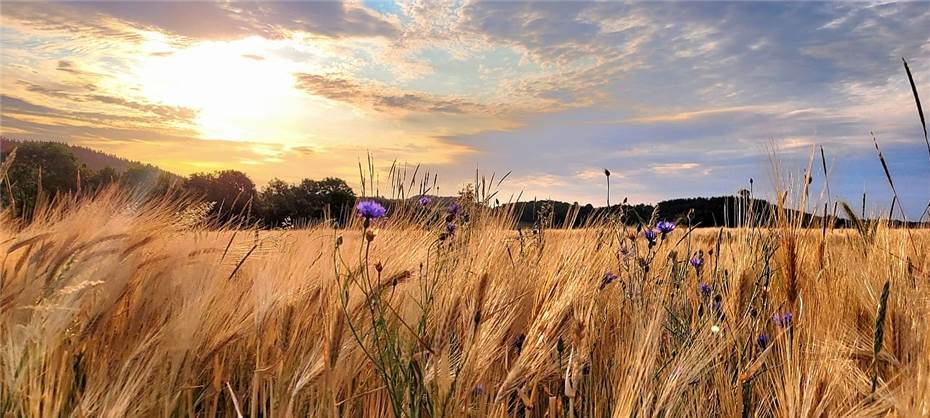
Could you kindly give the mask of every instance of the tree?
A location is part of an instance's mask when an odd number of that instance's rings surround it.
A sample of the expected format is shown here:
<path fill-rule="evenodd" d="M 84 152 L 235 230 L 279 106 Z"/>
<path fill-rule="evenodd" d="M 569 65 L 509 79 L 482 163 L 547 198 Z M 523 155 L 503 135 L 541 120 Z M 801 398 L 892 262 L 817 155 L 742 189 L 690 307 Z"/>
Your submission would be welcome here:
<path fill-rule="evenodd" d="M 262 217 L 267 225 L 274 226 L 279 225 L 287 218 L 297 222 L 305 222 L 321 219 L 328 215 L 338 218 L 354 204 L 356 195 L 343 179 L 329 177 L 322 180 L 305 179 L 295 185 L 290 185 L 279 179 L 273 179 L 263 191 L 260 196 L 262 212 Z"/>
<path fill-rule="evenodd" d="M 66 193 L 76 189 L 79 165 L 76 159 L 64 144 L 48 142 L 27 142 L 16 146 L 16 155 L 7 173 L 9 188 L 2 193 L 4 206 L 15 204 L 17 215 L 21 215 L 27 218 L 31 217 L 40 194 L 53 197 L 61 193 Z M 9 153 L 4 153 L 3 158 L 7 158 Z"/>
<path fill-rule="evenodd" d="M 120 176 L 115 169 L 109 166 L 107 166 L 95 172 L 88 170 L 86 172 L 86 176 L 84 170 L 82 170 L 82 188 L 89 190 L 98 190 L 115 183 L 119 181 Z"/>
<path fill-rule="evenodd" d="M 259 196 L 262 218 L 267 225 L 272 226 L 278 226 L 285 218 L 290 217 L 296 212 L 294 191 L 291 186 L 282 180 L 276 178 L 271 180 Z"/>
<path fill-rule="evenodd" d="M 224 170 L 214 173 L 198 173 L 192 174 L 185 184 L 186 189 L 195 195 L 207 201 L 217 203 L 213 210 L 218 219 L 225 222 L 235 219 L 246 220 L 250 217 L 250 209 L 258 194 L 254 184 L 245 173 L 235 170 Z"/>
<path fill-rule="evenodd" d="M 347 213 L 347 209 L 351 208 L 355 202 L 356 196 L 354 192 L 343 179 L 328 177 L 318 182 L 318 186 L 319 194 L 323 202 L 324 206 L 329 208 L 330 212 L 333 216 L 337 216 L 341 214 Z"/>

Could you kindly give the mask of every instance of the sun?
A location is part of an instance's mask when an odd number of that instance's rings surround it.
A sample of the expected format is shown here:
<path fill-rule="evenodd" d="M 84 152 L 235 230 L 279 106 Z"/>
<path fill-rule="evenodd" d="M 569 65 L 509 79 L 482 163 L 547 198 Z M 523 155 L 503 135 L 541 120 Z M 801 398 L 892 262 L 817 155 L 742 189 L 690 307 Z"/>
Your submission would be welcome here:
<path fill-rule="evenodd" d="M 199 111 L 196 121 L 202 138 L 255 141 L 275 135 L 274 128 L 276 122 L 291 117 L 297 93 L 294 88 L 294 78 L 289 63 L 267 57 L 257 50 L 253 42 L 247 40 L 234 42 L 205 42 L 169 53 L 151 54 L 143 60 L 135 73 L 143 95 L 150 101 L 169 105 L 186 107 Z"/>

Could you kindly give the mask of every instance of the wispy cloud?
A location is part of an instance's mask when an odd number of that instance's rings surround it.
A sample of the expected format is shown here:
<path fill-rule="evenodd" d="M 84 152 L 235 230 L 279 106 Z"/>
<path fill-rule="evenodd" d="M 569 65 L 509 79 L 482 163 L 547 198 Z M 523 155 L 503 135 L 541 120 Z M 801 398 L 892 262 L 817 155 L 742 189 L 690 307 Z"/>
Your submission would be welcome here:
<path fill-rule="evenodd" d="M 381 111 L 426 112 L 451 113 L 471 113 L 484 111 L 485 107 L 479 104 L 456 98 L 442 98 L 422 93 L 399 91 L 369 83 L 365 84 L 333 75 L 322 75 L 301 73 L 296 75 L 297 87 L 311 94 L 346 103 Z"/>

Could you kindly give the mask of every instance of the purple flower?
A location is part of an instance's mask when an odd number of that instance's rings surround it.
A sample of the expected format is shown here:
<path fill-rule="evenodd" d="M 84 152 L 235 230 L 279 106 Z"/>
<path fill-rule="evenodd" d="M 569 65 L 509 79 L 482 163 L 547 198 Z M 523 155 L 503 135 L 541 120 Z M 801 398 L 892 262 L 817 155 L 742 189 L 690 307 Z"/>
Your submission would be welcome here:
<path fill-rule="evenodd" d="M 703 266 L 704 262 L 704 258 L 694 257 L 690 259 L 690 263 L 695 269 L 700 270 Z"/>
<path fill-rule="evenodd" d="M 456 226 L 454 223 L 450 222 L 445 225 L 445 227 L 444 231 L 446 235 L 454 235 L 454 234 L 456 230 Z"/>
<path fill-rule="evenodd" d="M 462 209 L 461 205 L 457 203 L 450 203 L 452 204 L 448 205 L 447 210 L 448 214 L 453 216 L 457 216 L 461 213 Z"/>
<path fill-rule="evenodd" d="M 618 277 L 617 275 L 610 272 L 606 272 L 603 277 L 601 282 L 600 289 L 603 289 L 608 285 L 617 279 Z"/>
<path fill-rule="evenodd" d="M 643 234 L 646 239 L 649 243 L 651 245 L 655 244 L 657 236 L 657 234 L 654 230 L 650 229 L 646 229 Z"/>
<path fill-rule="evenodd" d="M 786 328 L 792 325 L 793 315 L 789 312 L 785 312 L 787 313 L 773 315 L 772 320 L 775 324 L 781 327 Z"/>
<path fill-rule="evenodd" d="M 484 391 L 484 385 L 480 383 L 479 383 L 474 386 L 473 391 L 474 396 L 480 396 Z"/>
<path fill-rule="evenodd" d="M 431 202 L 431 198 L 427 196 L 423 195 L 418 200 L 419 205 L 423 207 L 428 206 Z"/>
<path fill-rule="evenodd" d="M 526 339 L 526 338 L 525 334 L 520 334 L 516 339 L 514 343 L 514 347 L 518 355 L 521 352 Z"/>
<path fill-rule="evenodd" d="M 710 295 L 710 294 L 712 290 L 712 286 L 702 281 L 699 285 L 699 290 L 702 295 L 706 296 Z"/>
<path fill-rule="evenodd" d="M 384 216 L 387 210 L 379 203 L 371 200 L 362 201 L 357 204 L 356 209 L 359 216 L 367 220 L 380 218 Z"/>
<path fill-rule="evenodd" d="M 674 222 L 670 222 L 663 220 L 656 223 L 656 227 L 663 236 L 671 232 L 676 228 L 676 224 Z"/>
<path fill-rule="evenodd" d="M 758 336 L 757 341 L 758 344 L 760 348 L 765 349 L 769 343 L 769 337 L 764 333 L 763 333 Z"/>

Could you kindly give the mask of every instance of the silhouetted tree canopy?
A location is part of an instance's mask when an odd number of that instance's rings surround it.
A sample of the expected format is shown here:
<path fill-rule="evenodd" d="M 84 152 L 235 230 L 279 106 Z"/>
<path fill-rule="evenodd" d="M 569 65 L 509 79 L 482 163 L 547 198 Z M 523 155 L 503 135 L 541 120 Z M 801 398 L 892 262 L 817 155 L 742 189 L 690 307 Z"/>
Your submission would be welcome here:
<path fill-rule="evenodd" d="M 79 164 L 65 145 L 54 143 L 26 143 L 16 147 L 16 156 L 8 170 L 7 175 L 8 186 L 2 195 L 4 207 L 15 204 L 17 214 L 30 217 L 35 208 L 39 191 L 48 196 L 53 197 L 60 193 L 69 192 L 77 187 Z M 2 158 L 5 162 L 11 151 L 4 150 Z"/>
<path fill-rule="evenodd" d="M 201 197 L 208 202 L 215 202 L 212 212 L 223 222 L 235 219 L 247 221 L 252 217 L 251 209 L 258 194 L 254 183 L 245 173 L 235 170 L 224 170 L 213 173 L 196 173 L 191 175 L 185 183 L 185 188 L 196 197 Z"/>
<path fill-rule="evenodd" d="M 327 216 L 340 220 L 347 211 L 353 204 L 356 198 L 354 193 L 344 180 L 336 178 L 328 177 L 321 180 L 305 179 L 295 185 L 291 185 L 279 179 L 273 179 L 263 191 L 260 196 L 263 218 L 266 225 L 271 226 L 280 226 L 288 217 L 291 223 L 304 223 L 323 218 Z"/>

